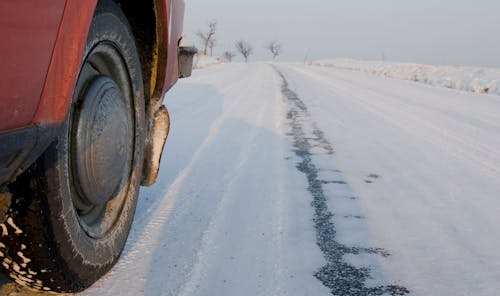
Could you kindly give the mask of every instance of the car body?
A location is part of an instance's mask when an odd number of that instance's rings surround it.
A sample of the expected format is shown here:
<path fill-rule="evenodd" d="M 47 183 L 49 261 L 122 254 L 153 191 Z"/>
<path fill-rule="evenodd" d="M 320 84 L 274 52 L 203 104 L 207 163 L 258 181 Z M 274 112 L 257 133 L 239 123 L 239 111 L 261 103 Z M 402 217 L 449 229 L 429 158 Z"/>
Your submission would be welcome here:
<path fill-rule="evenodd" d="M 0 187 L 5 185 L 31 165 L 53 139 L 67 115 L 82 58 L 82 54 L 97 0 L 8 0 L 0 2 L 0 93 Z M 185 5 L 183 0 L 164 0 L 130 1 L 117 1 L 121 6 L 132 27 L 140 55 L 145 83 L 149 121 L 153 120 L 155 112 L 159 109 L 165 92 L 174 85 L 179 77 L 179 43 L 181 38 L 184 10 Z"/>
<path fill-rule="evenodd" d="M 86 289 L 112 268 L 119 258 L 132 224 L 140 186 L 149 186 L 155 182 L 163 149 L 170 126 L 169 114 L 163 103 L 163 96 L 178 80 L 191 75 L 192 61 L 196 49 L 182 38 L 185 0 L 0 0 L 0 230 L 0 245 L 1 271 L 19 284 L 35 289 L 56 292 L 78 292 Z"/>

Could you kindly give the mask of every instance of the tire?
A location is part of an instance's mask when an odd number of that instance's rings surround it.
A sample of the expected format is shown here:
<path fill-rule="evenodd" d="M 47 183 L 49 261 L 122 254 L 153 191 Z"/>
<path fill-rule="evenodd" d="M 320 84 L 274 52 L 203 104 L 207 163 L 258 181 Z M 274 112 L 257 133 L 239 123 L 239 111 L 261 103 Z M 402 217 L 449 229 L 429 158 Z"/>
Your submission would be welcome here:
<path fill-rule="evenodd" d="M 144 92 L 139 59 L 133 36 L 127 21 L 120 9 L 114 2 L 100 0 L 90 28 L 84 52 L 84 57 L 74 92 L 72 104 L 61 133 L 56 140 L 32 167 L 8 187 L 14 198 L 5 223 L 1 224 L 0 253 L 1 267 L 6 275 L 19 284 L 35 289 L 56 292 L 77 292 L 86 289 L 113 267 L 118 259 L 126 241 L 134 215 L 141 178 L 145 137 L 145 113 Z"/>

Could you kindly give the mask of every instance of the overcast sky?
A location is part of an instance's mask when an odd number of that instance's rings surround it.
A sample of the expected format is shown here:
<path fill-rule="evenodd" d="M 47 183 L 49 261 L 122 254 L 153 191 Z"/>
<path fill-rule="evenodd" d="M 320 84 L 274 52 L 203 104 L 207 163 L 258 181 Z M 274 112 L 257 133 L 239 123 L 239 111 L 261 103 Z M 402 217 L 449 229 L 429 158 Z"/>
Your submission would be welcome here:
<path fill-rule="evenodd" d="M 234 42 L 239 39 L 245 39 L 253 45 L 255 53 L 250 60 L 263 60 L 270 58 L 264 47 L 270 40 L 277 39 L 283 43 L 284 51 L 281 60 L 303 60 L 309 50 L 309 59 L 316 59 L 346 57 L 361 59 L 380 60 L 384 56 L 386 60 L 438 64 L 450 64 L 500 67 L 500 0 L 302 0 L 186 0 L 185 31 L 197 45 L 201 44 L 195 34 L 199 29 L 206 29 L 208 20 L 214 19 L 218 21 L 217 45 L 214 51 L 219 55 L 229 49 L 234 50 Z"/>

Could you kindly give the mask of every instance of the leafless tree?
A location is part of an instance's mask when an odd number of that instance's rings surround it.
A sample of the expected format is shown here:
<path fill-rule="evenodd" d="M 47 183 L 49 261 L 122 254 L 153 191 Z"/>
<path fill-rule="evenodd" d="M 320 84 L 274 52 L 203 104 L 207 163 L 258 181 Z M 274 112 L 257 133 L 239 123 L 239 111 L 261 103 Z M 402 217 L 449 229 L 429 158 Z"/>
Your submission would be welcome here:
<path fill-rule="evenodd" d="M 226 51 L 224 54 L 224 58 L 229 62 L 231 62 L 234 56 L 235 56 L 234 52 L 230 51 Z"/>
<path fill-rule="evenodd" d="M 248 63 L 248 57 L 253 53 L 253 49 L 251 45 L 247 42 L 243 40 L 239 40 L 241 41 L 237 41 L 236 44 L 235 44 L 238 51 L 244 58 L 246 63 L 247 61 Z"/>
<path fill-rule="evenodd" d="M 208 44 L 208 48 L 210 49 L 210 56 L 213 56 L 213 49 L 216 45 L 217 44 L 216 39 L 215 40 L 214 38 L 210 40 Z"/>
<path fill-rule="evenodd" d="M 281 54 L 282 50 L 282 45 L 277 41 L 273 41 L 268 44 L 267 48 L 271 53 L 274 61 L 277 57 L 278 56 Z"/>
<path fill-rule="evenodd" d="M 197 35 L 201 40 L 203 44 L 203 55 L 207 56 L 207 52 L 210 45 L 210 43 L 213 39 L 215 46 L 215 36 L 217 28 L 217 21 L 213 20 L 208 22 L 208 30 L 206 31 L 202 31 L 200 30 L 197 34 Z"/>

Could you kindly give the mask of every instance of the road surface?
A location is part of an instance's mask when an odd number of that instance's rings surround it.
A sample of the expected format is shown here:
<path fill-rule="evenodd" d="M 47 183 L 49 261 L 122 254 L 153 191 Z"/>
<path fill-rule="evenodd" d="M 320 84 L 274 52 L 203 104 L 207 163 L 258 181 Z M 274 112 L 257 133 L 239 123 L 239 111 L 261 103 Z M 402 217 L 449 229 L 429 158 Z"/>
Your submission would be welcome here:
<path fill-rule="evenodd" d="M 172 117 L 171 134 L 165 149 L 158 184 L 142 190 L 133 228 L 121 259 L 112 271 L 82 295 L 423 295 L 496 295 L 500 287 L 500 97 L 467 93 L 338 69 L 290 64 L 251 63 L 219 65 L 195 71 L 193 77 L 180 82 L 165 98 Z M 2 289 L 12 288 L 8 282 Z"/>

